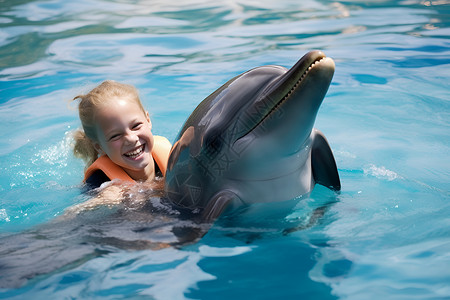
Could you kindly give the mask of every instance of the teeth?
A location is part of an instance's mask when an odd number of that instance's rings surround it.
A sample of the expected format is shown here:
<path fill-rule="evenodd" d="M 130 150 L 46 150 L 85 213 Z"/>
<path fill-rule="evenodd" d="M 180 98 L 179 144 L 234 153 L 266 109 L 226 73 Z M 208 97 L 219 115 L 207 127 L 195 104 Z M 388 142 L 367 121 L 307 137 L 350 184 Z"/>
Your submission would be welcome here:
<path fill-rule="evenodd" d="M 307 75 L 309 71 L 313 69 L 316 65 L 317 64 L 321 63 L 326 57 L 324 57 L 320 59 L 311 64 L 305 72 L 303 73 L 301 77 L 292 88 L 276 105 L 267 113 L 263 119 L 259 121 L 257 125 L 255 125 L 255 127 L 257 126 L 267 118 L 275 111 L 279 109 L 279 108 L 285 100 L 289 98 L 292 94 L 302 82 Z"/>
<path fill-rule="evenodd" d="M 321 61 L 325 59 L 325 57 L 324 57 L 317 61 L 316 61 L 309 66 L 307 70 L 303 73 L 300 79 L 294 86 L 277 105 L 273 108 L 269 114 L 274 110 L 275 110 L 280 106 L 283 101 L 290 97 L 290 96 L 293 92 L 299 85 L 303 80 L 311 69 L 314 68 L 315 65 L 320 63 Z"/>
<path fill-rule="evenodd" d="M 135 158 L 139 156 L 143 151 L 144 147 L 144 145 L 141 146 L 137 149 L 131 152 L 125 153 L 124 155 L 131 158 Z"/>
<path fill-rule="evenodd" d="M 300 82 L 312 68 L 314 68 L 315 65 L 320 63 L 321 61 L 325 59 L 325 57 L 323 58 L 319 59 L 321 60 L 316 61 L 310 65 L 303 75 L 302 76 Z"/>

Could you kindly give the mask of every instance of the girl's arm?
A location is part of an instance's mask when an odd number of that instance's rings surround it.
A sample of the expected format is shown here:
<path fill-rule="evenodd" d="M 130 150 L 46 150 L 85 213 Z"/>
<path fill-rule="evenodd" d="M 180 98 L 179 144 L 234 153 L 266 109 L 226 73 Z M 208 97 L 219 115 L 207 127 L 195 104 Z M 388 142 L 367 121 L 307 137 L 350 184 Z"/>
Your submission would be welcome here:
<path fill-rule="evenodd" d="M 143 206 L 151 196 L 156 196 L 163 197 L 163 180 L 161 179 L 150 183 L 131 183 L 115 180 L 102 184 L 97 195 L 83 203 L 77 204 L 66 209 L 63 215 L 64 218 L 71 218 L 83 212 L 92 210 L 104 206 L 110 207 L 124 204 L 128 207 L 138 208 Z"/>

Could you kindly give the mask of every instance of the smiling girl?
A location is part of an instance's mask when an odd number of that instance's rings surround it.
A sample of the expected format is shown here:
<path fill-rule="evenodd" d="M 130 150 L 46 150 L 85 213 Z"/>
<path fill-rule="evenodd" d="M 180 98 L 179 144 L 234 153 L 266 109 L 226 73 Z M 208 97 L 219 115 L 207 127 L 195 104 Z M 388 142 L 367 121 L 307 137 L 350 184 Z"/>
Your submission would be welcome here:
<path fill-rule="evenodd" d="M 166 138 L 152 135 L 152 125 L 148 113 L 143 107 L 136 88 L 130 85 L 109 80 L 102 83 L 87 94 L 78 96 L 73 99 L 79 101 L 79 115 L 83 129 L 76 132 L 75 136 L 74 155 L 81 158 L 86 162 L 85 176 L 84 180 L 89 186 L 97 187 L 105 182 L 117 179 L 122 181 L 152 183 L 157 176 L 164 177 L 171 144 Z"/>

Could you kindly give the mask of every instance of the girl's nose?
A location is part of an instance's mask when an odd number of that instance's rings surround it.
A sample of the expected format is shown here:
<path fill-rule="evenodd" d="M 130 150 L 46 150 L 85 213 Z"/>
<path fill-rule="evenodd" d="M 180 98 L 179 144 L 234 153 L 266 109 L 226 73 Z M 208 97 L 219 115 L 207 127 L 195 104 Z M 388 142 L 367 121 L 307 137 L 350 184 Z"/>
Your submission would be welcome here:
<path fill-rule="evenodd" d="M 129 144 L 133 144 L 136 143 L 139 139 L 139 137 L 133 132 L 129 132 L 126 136 L 126 142 L 131 143 Z"/>

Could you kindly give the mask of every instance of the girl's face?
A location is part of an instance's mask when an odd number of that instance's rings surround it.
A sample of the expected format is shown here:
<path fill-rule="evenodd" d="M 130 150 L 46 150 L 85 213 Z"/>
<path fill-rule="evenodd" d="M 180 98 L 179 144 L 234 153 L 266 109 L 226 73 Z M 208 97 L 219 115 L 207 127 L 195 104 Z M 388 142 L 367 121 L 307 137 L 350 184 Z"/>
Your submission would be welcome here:
<path fill-rule="evenodd" d="M 115 98 L 110 100 L 107 105 L 97 110 L 96 115 L 96 127 L 98 143 L 95 143 L 96 148 L 107 155 L 115 163 L 120 166 L 135 180 L 147 180 L 154 176 L 154 162 L 151 153 L 154 141 L 151 131 L 151 123 L 149 118 L 148 111 L 144 113 L 140 107 L 136 102 L 126 98 Z"/>

